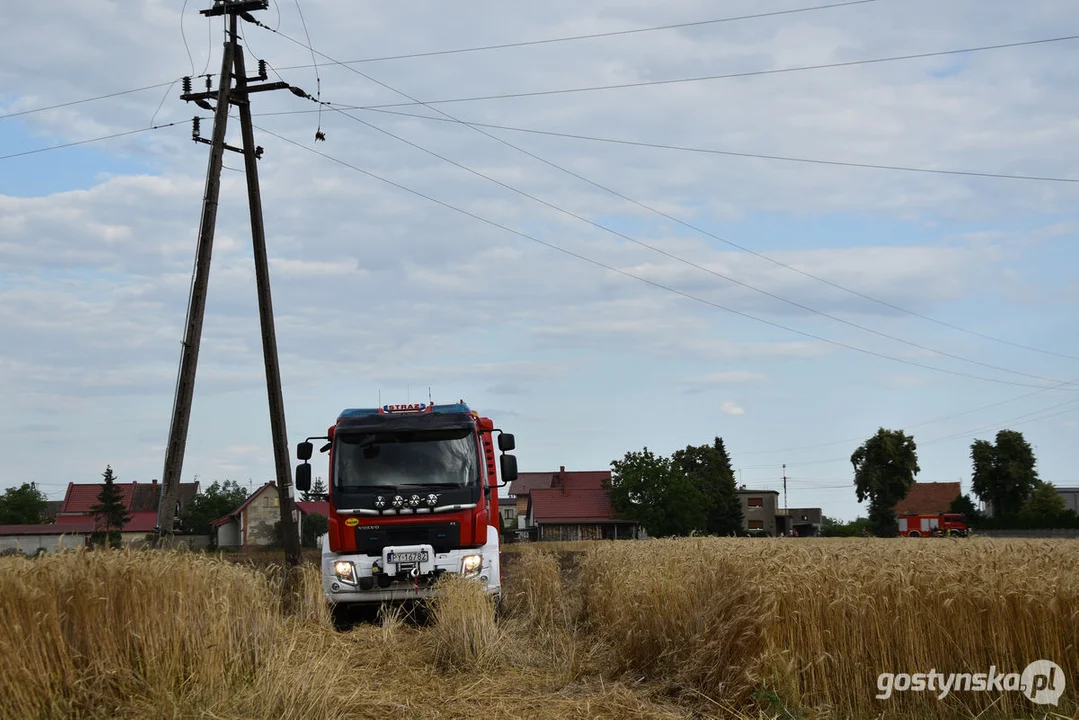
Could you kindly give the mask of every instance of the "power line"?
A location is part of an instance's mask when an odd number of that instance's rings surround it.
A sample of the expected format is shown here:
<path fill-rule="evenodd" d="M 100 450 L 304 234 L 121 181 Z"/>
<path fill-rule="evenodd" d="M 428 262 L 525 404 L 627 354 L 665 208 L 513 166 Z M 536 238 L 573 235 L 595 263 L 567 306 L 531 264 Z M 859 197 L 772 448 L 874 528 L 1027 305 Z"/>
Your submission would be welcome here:
<path fill-rule="evenodd" d="M 969 329 L 909 310 L 794 267 L 748 248 L 637 200 L 513 144 L 474 125 L 463 121 L 359 70 L 345 66 L 350 71 L 413 102 L 417 102 L 445 117 L 447 121 L 460 123 L 480 134 L 593 186 L 601 190 L 694 231 L 776 265 L 850 294 L 906 314 L 985 339 L 1034 352 L 1075 360 L 1079 358 L 1014 342 Z M 345 116 L 465 170 L 558 211 L 700 270 L 807 311 L 875 335 L 965 362 L 1000 371 L 1052 382 L 1060 382 L 1045 377 L 1012 370 L 977 360 L 973 360 L 908 341 L 823 312 L 740 281 L 679 257 L 554 205 L 453 161 L 346 112 L 339 106 L 332 106 Z M 284 38 L 337 65 L 341 62 L 283 33 L 277 33 Z"/>
<path fill-rule="evenodd" d="M 1063 383 L 1059 386 L 1041 389 L 1015 397 L 935 419 L 912 424 L 903 424 L 904 429 L 915 428 L 938 423 L 979 412 L 1037 395 L 1047 391 L 1060 388 L 1067 384 L 1079 383 L 1079 378 L 1068 383 Z M 810 449 L 815 449 L 837 445 L 859 442 L 862 438 L 849 438 L 842 440 L 785 448 L 773 450 L 740 452 L 740 455 L 775 455 Z"/>
<path fill-rule="evenodd" d="M 262 127 L 256 127 L 261 131 L 304 150 L 321 156 L 333 162 L 488 225 L 618 274 L 693 301 L 778 329 L 849 350 L 903 364 L 955 376 L 1012 386 L 1041 388 L 1045 386 L 974 375 L 969 373 L 936 367 L 905 358 L 896 357 L 803 331 L 740 311 L 616 267 L 512 228 L 398 183 L 323 152 L 319 151 Z"/>
<path fill-rule="evenodd" d="M 136 134 L 153 130 L 163 129 L 190 122 L 190 118 L 180 121 L 176 121 L 165 124 L 146 127 L 83 140 L 66 143 L 0 156 L 0 161 L 18 157 L 36 154 L 44 152 L 92 143 Z"/>
<path fill-rule="evenodd" d="M 390 115 L 477 127 L 603 143 L 696 153 L 800 163 L 894 171 L 1015 180 L 1067 183 L 1079 183 L 1079 178 L 999 173 L 851 162 L 724 150 L 628 140 L 485 123 L 380 109 L 371 111 Z M 366 109 L 360 107 L 338 106 L 344 109 Z M 292 111 L 298 113 L 311 113 L 315 110 Z M 266 112 L 263 116 L 276 114 Z"/>
<path fill-rule="evenodd" d="M 46 106 L 4 114 L 0 115 L 0 120 L 76 105 L 135 93 L 165 87 L 174 84 L 177 80 L 170 80 L 170 81 L 92 97 Z"/>
<path fill-rule="evenodd" d="M 346 112 L 338 110 L 341 114 L 444 161 L 554 210 L 635 244 L 739 286 L 808 312 L 874 335 L 953 359 L 989 369 L 1053 383 L 1062 383 L 1060 380 L 1015 370 L 951 353 L 910 341 L 840 317 L 758 287 L 681 257 L 549 202 L 498 180 L 369 123 Z M 675 218 L 590 181 L 571 171 L 564 170 L 568 173 L 632 202 L 678 222 Z"/>
<path fill-rule="evenodd" d="M 1078 406 L 1045 415 L 1041 414 L 1058 408 L 1079 403 L 1079 399 L 1073 399 L 1002 421 L 986 424 L 969 430 L 940 437 L 917 443 L 919 448 L 962 439 L 986 430 L 1008 426 L 1017 426 L 1039 421 L 1078 411 Z M 796 467 L 800 466 L 825 464 L 844 461 L 849 461 L 849 456 L 800 462 L 785 462 L 787 466 Z M 762 469 L 779 469 L 781 464 L 774 465 L 742 466 L 743 470 Z"/>
<path fill-rule="evenodd" d="M 681 257 L 542 199 L 401 137 L 334 106 L 334 110 L 357 122 L 468 172 L 554 210 L 635 244 L 739 286 L 808 312 L 874 335 L 963 362 L 998 371 L 1038 380 L 1057 383 L 1062 381 L 1030 373 L 1015 370 L 936 349 L 883 332 L 817 309 L 737 279 Z M 608 193 L 695 231 L 729 244 L 734 244 L 712 233 L 634 199 L 530 152 L 479 128 L 467 126 L 472 130 Z M 415 100 L 412 96 L 353 68 L 347 69 L 410 100 Z M 282 37 L 302 46 L 302 42 L 279 32 Z M 453 120 L 457 119 L 437 108 L 431 109 Z M 338 61 L 327 57 L 332 63 Z M 314 55 L 315 50 L 308 46 Z"/>
<path fill-rule="evenodd" d="M 693 27 L 794 14 L 870 3 L 878 0 L 853 0 L 853 1 L 770 12 L 641 28 L 544 39 L 540 40 L 515 42 L 435 51 L 427 51 L 346 61 L 338 64 L 350 65 L 394 60 L 459 54 L 593 39 Z M 313 65 L 298 65 L 280 68 L 284 70 L 309 68 Z"/>
<path fill-rule="evenodd" d="M 910 54 L 877 58 L 793 67 L 671 79 L 642 81 L 635 82 L 537 91 L 495 94 L 422 101 L 359 106 L 349 109 L 362 109 L 367 110 L 425 105 L 472 102 L 556 95 L 665 85 L 782 74 L 920 59 L 1002 49 L 1039 45 L 1079 39 L 1079 34 L 1059 37 L 950 50 Z"/>

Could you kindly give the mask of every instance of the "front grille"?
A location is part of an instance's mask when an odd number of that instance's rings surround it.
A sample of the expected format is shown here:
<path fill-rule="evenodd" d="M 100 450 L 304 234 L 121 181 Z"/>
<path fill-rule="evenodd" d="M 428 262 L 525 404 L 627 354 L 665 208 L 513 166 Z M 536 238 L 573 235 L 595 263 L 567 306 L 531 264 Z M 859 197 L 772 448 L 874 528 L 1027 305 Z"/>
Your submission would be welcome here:
<path fill-rule="evenodd" d="M 356 541 L 357 551 L 369 555 L 379 555 L 385 546 L 394 546 L 427 544 L 431 545 L 436 553 L 440 553 L 455 549 L 460 546 L 460 527 L 458 522 L 447 522 L 417 525 L 383 526 L 375 528 L 361 526 L 356 528 Z"/>

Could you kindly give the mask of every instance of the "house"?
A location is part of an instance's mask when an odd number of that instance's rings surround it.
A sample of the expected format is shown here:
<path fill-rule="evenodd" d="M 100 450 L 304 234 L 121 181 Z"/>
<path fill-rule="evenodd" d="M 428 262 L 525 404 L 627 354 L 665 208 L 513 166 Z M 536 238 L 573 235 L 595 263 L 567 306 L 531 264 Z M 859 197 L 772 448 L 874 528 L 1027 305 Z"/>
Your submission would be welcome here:
<path fill-rule="evenodd" d="M 1079 513 L 1079 487 L 1056 487 L 1057 494 L 1061 496 L 1064 501 L 1065 509 Z"/>
<path fill-rule="evenodd" d="M 529 526 L 529 506 L 532 490 L 553 487 L 555 476 L 559 473 L 543 472 L 521 472 L 516 479 L 511 482 L 508 489 L 509 493 L 506 505 L 512 501 L 514 508 L 514 516 L 516 520 L 517 534 L 519 539 L 535 539 L 535 526 Z M 559 472 L 566 472 L 563 465 Z"/>
<path fill-rule="evenodd" d="M 263 485 L 248 496 L 244 503 L 230 513 L 211 522 L 213 535 L 219 548 L 233 548 L 246 551 L 279 545 L 275 530 L 276 525 L 280 519 L 280 502 L 276 483 L 271 481 Z M 295 501 L 293 514 L 301 538 L 303 518 L 313 512 L 329 517 L 329 503 L 324 501 L 312 502 Z"/>
<path fill-rule="evenodd" d="M 95 519 L 90 508 L 97 504 L 102 485 L 69 483 L 64 500 L 57 506 L 50 502 L 49 512 L 54 512 L 54 523 L 37 525 L 18 525 L 0 526 L 0 549 L 17 548 L 32 554 L 40 549 L 57 550 L 86 544 L 95 529 Z M 124 544 L 135 544 L 143 542 L 148 534 L 153 533 L 157 525 L 161 486 L 156 479 L 148 483 L 116 483 L 123 504 L 131 518 L 121 531 L 121 539 Z M 197 495 L 199 483 L 180 483 L 175 515 L 178 519 L 182 509 Z"/>
<path fill-rule="evenodd" d="M 786 512 L 790 528 L 800 537 L 817 537 L 821 535 L 822 517 L 822 508 L 788 508 Z"/>
<path fill-rule="evenodd" d="M 916 482 L 911 487 L 905 497 L 895 505 L 894 509 L 897 515 L 908 515 L 946 513 L 951 511 L 951 505 L 961 494 L 961 482 L 934 482 L 928 483 Z"/>
<path fill-rule="evenodd" d="M 746 489 L 744 486 L 735 491 L 742 506 L 743 524 L 743 529 L 752 534 L 761 534 L 772 536 L 786 533 L 787 529 L 785 525 L 786 519 L 778 520 L 779 492 L 774 490 L 758 490 Z"/>
<path fill-rule="evenodd" d="M 557 473 L 529 473 L 533 477 L 526 484 L 528 491 L 527 510 L 524 517 L 524 529 L 537 540 L 564 540 L 635 539 L 642 535 L 637 522 L 619 518 L 612 505 L 606 487 L 610 477 L 610 471 L 567 471 L 563 465 Z M 523 524 L 518 514 L 519 527 Z"/>

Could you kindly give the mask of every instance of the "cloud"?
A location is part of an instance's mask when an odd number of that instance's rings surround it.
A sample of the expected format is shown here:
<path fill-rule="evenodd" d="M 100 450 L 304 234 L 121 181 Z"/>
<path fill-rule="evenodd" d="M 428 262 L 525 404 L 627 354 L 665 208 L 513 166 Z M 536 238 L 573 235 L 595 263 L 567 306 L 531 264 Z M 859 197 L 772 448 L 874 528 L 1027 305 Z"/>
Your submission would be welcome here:
<path fill-rule="evenodd" d="M 753 414 L 730 399 L 720 410 L 742 416 L 729 447 L 797 447 L 860 435 L 886 415 L 906 424 L 1008 398 L 1009 388 L 928 373 L 827 342 L 970 372 L 969 365 L 856 330 L 843 320 L 950 352 L 1048 377 L 1070 377 L 1065 360 L 986 340 L 985 334 L 1074 356 L 1076 216 L 1072 185 L 830 166 L 638 147 L 496 130 L 486 132 L 673 218 L 663 216 L 459 124 L 356 110 L 351 115 L 515 188 L 486 180 L 330 109 L 320 115 L 327 142 L 313 144 L 314 114 L 265 115 L 314 108 L 289 93 L 260 93 L 255 108 L 276 328 L 290 431 L 319 434 L 341 407 L 372 404 L 379 393 L 467 399 L 478 408 L 514 406 L 522 465 L 602 467 L 630 446 L 679 447 L 715 417 L 715 394 L 680 389 L 753 388 Z M 129 477 L 159 475 L 184 327 L 208 152 L 188 139 L 192 108 L 165 87 L 7 119 L 4 154 L 146 127 L 152 115 L 173 127 L 5 161 L 0 186 L 0 426 L 25 429 L 7 445 L 12 474 L 63 483 L 80 472 L 92 482 L 110 459 Z M 1068 177 L 1079 164 L 1079 97 L 1065 91 L 1079 78 L 1067 43 L 950 57 L 637 88 L 438 105 L 456 118 L 509 126 L 741 152 L 932 168 Z M 355 65 L 360 71 L 421 99 L 437 99 L 765 70 L 1054 36 L 1071 19 L 1067 5 L 1046 0 L 1017 5 L 913 0 L 575 42 Z M 37 53 L 34 33 L 16 33 L 0 49 L 0 114 L 153 84 L 219 65 L 221 45 L 192 4 L 183 19 L 193 61 L 180 38 L 179 4 L 147 2 L 131 12 L 61 0 L 51 3 L 6 3 L 0 10 L 4 27 L 49 27 L 54 53 Z M 224 172 L 186 472 L 272 478 L 245 178 Z M 718 13 L 713 3 L 554 2 L 466 9 L 424 0 L 416 7 L 382 3 L 360 11 L 317 3 L 304 10 L 315 46 L 340 60 L 398 54 L 661 25 L 753 11 L 743 0 Z M 402 102 L 402 96 L 328 62 L 319 67 L 323 100 L 362 105 Z M 310 52 L 252 26 L 247 40 L 277 68 L 310 64 Z M 1065 473 L 1069 439 L 1045 425 L 1038 466 Z M 927 447 L 925 471 L 950 476 L 968 469 L 964 453 L 932 455 Z M 47 426 L 68 439 L 62 459 L 27 428 Z M 311 148 L 461 210 L 456 211 L 309 152 Z M 301 37 L 299 16 L 283 3 L 280 31 Z M 287 80 L 312 92 L 313 69 L 281 70 Z M 679 412 L 658 422 L 652 409 L 676 396 Z M 785 462 L 765 453 L 758 464 Z"/>
<path fill-rule="evenodd" d="M 725 400 L 722 404 L 720 409 L 726 414 L 731 415 L 743 415 L 746 411 L 733 400 Z"/>

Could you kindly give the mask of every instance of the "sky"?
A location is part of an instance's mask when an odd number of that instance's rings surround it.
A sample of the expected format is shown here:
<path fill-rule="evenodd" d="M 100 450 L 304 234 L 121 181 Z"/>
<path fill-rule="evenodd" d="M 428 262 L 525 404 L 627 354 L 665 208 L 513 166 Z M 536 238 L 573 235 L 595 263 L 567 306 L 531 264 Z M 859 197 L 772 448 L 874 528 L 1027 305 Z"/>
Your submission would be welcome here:
<path fill-rule="evenodd" d="M 278 78 L 330 104 L 321 106 L 283 90 L 252 96 L 262 193 L 289 445 L 323 433 L 342 409 L 408 401 L 465 402 L 515 436 L 521 471 L 598 470 L 643 447 L 663 455 L 722 436 L 741 484 L 787 492 L 785 503 L 849 520 L 866 512 L 852 489 L 851 453 L 881 426 L 914 435 L 923 481 L 959 481 L 970 491 L 970 444 L 1006 428 L 1022 431 L 1034 447 L 1042 479 L 1071 486 L 1079 398 L 1079 287 L 1073 281 L 1079 256 L 1079 73 L 1075 58 L 1079 13 L 1072 4 L 1041 0 L 1021 4 L 876 0 L 826 7 L 818 0 L 469 2 L 276 1 L 242 29 L 248 68 L 264 58 Z M 0 25 L 13 30 L 0 46 L 0 445 L 6 460 L 0 488 L 32 481 L 57 500 L 70 482 L 96 482 L 108 464 L 122 482 L 161 478 L 210 148 L 191 142 L 191 116 L 211 135 L 210 113 L 180 99 L 179 77 L 220 71 L 223 23 L 198 14 L 210 1 L 56 0 L 50 3 L 3 3 Z M 203 484 L 231 479 L 256 488 L 274 474 L 242 158 L 226 152 L 206 314 L 182 480 Z M 883 62 L 859 62 L 1037 40 L 1053 42 Z M 239 123 L 231 119 L 226 139 L 239 146 Z"/>

